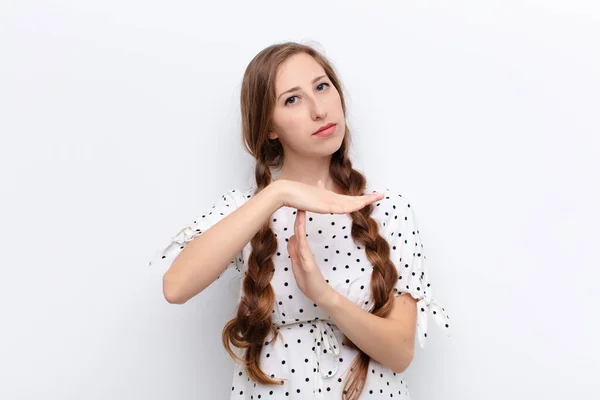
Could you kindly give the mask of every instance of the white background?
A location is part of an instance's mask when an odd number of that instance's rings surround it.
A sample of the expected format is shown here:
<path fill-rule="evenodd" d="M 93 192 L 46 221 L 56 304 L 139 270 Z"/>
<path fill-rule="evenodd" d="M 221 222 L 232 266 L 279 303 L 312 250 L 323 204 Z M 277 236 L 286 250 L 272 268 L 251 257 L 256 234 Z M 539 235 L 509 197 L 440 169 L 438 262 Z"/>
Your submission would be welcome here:
<path fill-rule="evenodd" d="M 438 300 L 450 311 L 454 335 L 446 338 L 431 320 L 427 348 L 419 350 L 405 375 L 414 400 L 551 399 L 590 398 L 598 394 L 598 264 L 600 184 L 600 7 L 596 1 L 505 0 L 501 1 L 247 1 L 227 2 L 106 0 L 102 1 L 0 1 L 1 262 L 0 399 L 160 400 L 225 399 L 230 395 L 232 363 L 221 345 L 221 328 L 234 312 L 238 285 L 229 275 L 184 305 L 170 305 L 162 296 L 162 274 L 167 266 L 148 267 L 148 261 L 169 238 L 215 202 L 226 189 L 243 186 L 251 176 L 252 158 L 241 149 L 239 92 L 243 71 L 254 55 L 267 45 L 288 40 L 317 44 L 334 63 L 345 86 L 354 141 L 353 162 L 373 184 L 399 190 L 414 203 Z"/>

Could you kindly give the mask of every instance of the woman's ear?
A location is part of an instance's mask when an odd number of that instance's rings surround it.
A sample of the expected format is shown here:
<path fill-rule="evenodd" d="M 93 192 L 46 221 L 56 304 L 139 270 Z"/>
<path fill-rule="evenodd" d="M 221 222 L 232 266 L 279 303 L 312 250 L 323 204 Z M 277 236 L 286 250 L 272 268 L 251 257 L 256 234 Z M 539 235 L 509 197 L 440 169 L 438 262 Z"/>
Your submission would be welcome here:
<path fill-rule="evenodd" d="M 268 137 L 269 139 L 273 139 L 273 140 L 278 138 L 278 135 L 276 133 L 271 131 L 271 132 L 268 133 Z"/>

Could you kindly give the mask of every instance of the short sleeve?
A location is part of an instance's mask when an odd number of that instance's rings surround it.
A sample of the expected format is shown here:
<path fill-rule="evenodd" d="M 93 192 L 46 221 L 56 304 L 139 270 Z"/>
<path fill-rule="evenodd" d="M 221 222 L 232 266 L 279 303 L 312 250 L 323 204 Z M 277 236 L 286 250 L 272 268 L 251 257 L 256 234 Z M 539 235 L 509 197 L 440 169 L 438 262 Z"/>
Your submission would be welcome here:
<path fill-rule="evenodd" d="M 424 349 L 427 336 L 427 317 L 429 313 L 438 326 L 449 336 L 450 332 L 450 323 L 448 314 L 445 309 L 433 296 L 433 290 L 427 268 L 426 250 L 422 242 L 418 224 L 416 220 L 413 205 L 409 200 L 397 193 L 390 192 L 388 216 L 384 231 L 390 246 L 390 256 L 392 261 L 397 268 L 399 277 L 394 289 L 396 297 L 408 292 L 417 301 L 417 334 L 420 346 Z"/>
<path fill-rule="evenodd" d="M 237 209 L 245 200 L 245 198 L 239 189 L 231 189 L 224 193 L 213 203 L 212 207 L 199 214 L 191 223 L 186 225 L 170 238 L 167 243 L 157 250 L 149 263 L 150 266 L 158 265 L 162 263 L 164 267 L 168 267 L 179 253 L 186 247 L 188 243 Z M 240 273 L 242 272 L 244 263 L 243 250 L 228 264 L 227 269 L 232 269 Z"/>

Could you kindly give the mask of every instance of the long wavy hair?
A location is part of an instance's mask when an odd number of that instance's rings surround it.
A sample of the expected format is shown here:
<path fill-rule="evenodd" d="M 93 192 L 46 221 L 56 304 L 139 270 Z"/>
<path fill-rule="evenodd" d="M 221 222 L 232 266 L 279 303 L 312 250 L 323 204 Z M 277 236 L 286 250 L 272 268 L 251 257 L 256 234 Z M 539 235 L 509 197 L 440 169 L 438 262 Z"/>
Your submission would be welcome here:
<path fill-rule="evenodd" d="M 244 74 L 241 90 L 241 113 L 243 146 L 256 159 L 255 174 L 256 184 L 255 195 L 272 182 L 271 167 L 281 169 L 283 162 L 283 149 L 279 140 L 270 140 L 267 135 L 272 126 L 272 117 L 275 104 L 275 82 L 277 69 L 288 57 L 303 52 L 311 56 L 322 66 L 330 80 L 340 94 L 344 115 L 346 115 L 346 106 L 339 78 L 331 64 L 320 52 L 309 46 L 293 42 L 287 42 L 269 46 L 256 55 L 249 64 Z M 223 345 L 233 359 L 245 366 L 249 377 L 258 383 L 273 385 L 283 384 L 283 380 L 265 374 L 259 367 L 260 354 L 269 332 L 273 333 L 273 342 L 278 336 L 278 331 L 272 323 L 272 313 L 275 297 L 271 282 L 275 269 L 272 257 L 277 252 L 277 240 L 268 219 L 251 240 L 251 253 L 248 260 L 247 272 L 242 284 L 243 291 L 236 316 L 225 325 L 222 334 Z M 378 224 L 371 216 L 373 205 L 369 204 L 360 210 L 350 213 L 352 220 L 351 235 L 355 242 L 363 245 L 368 259 L 373 266 L 371 278 L 371 290 L 373 298 L 373 305 L 369 312 L 380 317 L 386 317 L 392 310 L 394 298 L 393 288 L 398 278 L 397 270 L 391 261 L 389 244 L 379 233 Z M 349 157 L 350 133 L 347 123 L 342 145 L 332 156 L 329 169 L 333 180 L 349 195 L 363 195 L 366 185 L 366 178 L 358 171 L 353 168 Z M 360 351 L 350 367 L 349 375 L 343 388 L 342 400 L 357 400 L 364 388 L 367 376 L 370 358 L 344 335 L 343 344 Z M 231 349 L 230 344 L 245 349 L 242 360 Z"/>

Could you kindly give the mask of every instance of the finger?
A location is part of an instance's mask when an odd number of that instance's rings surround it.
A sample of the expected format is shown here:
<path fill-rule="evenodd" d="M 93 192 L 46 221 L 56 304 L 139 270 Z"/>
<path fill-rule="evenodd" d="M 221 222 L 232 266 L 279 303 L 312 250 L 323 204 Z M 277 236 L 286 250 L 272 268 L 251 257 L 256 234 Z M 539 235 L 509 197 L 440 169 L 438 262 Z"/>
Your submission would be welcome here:
<path fill-rule="evenodd" d="M 367 205 L 375 202 L 381 200 L 384 196 L 384 194 L 375 192 L 377 193 L 373 193 L 359 196 L 349 196 L 353 199 L 354 204 L 351 211 L 359 210 L 363 208 Z"/>
<path fill-rule="evenodd" d="M 303 216 L 305 216 L 305 210 L 297 210 L 295 222 L 294 227 L 294 233 L 296 237 L 295 245 L 295 249 L 298 256 L 302 259 L 303 251 L 302 253 L 304 242 L 306 241 L 305 234 L 301 232 L 302 228 L 302 224 Z"/>
<path fill-rule="evenodd" d="M 299 249 L 303 249 L 306 242 L 306 211 L 302 210 L 299 210 L 296 217 L 298 224 L 298 233 Z"/>
<path fill-rule="evenodd" d="M 297 209 L 296 211 L 296 215 L 294 225 L 294 233 L 296 236 L 296 238 L 299 238 L 299 230 L 298 232 L 299 226 L 299 220 L 300 210 Z"/>
<path fill-rule="evenodd" d="M 376 192 L 370 194 L 361 196 L 364 203 L 367 204 L 373 203 L 373 202 L 381 200 L 384 196 L 384 195 L 385 194 Z"/>
<path fill-rule="evenodd" d="M 296 249 L 298 256 L 301 261 L 306 261 L 310 250 L 306 236 L 306 211 L 300 210 L 297 214 L 296 220 L 297 222 L 297 232 Z"/>
<path fill-rule="evenodd" d="M 288 243 L 288 252 L 292 260 L 292 262 L 295 262 L 296 258 L 296 242 L 295 244 L 296 237 L 297 236 L 293 235 L 289 238 Z"/>

